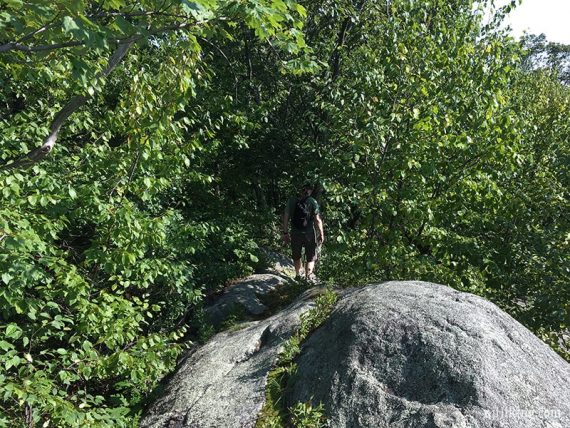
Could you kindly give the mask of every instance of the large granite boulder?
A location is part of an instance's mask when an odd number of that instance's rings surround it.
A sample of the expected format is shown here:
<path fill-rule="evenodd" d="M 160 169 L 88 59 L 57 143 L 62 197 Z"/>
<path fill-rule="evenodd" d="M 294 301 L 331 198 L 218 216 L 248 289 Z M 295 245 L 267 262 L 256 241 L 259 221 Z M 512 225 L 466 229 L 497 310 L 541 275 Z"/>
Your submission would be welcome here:
<path fill-rule="evenodd" d="M 214 327 L 218 328 L 222 326 L 223 322 L 234 316 L 255 320 L 268 317 L 272 310 L 264 301 L 277 300 L 272 297 L 288 288 L 295 272 L 291 259 L 266 248 L 260 248 L 261 252 L 269 266 L 264 271 L 239 280 L 225 288 L 219 296 L 215 296 L 205 308 L 207 319 Z"/>
<path fill-rule="evenodd" d="M 203 346 L 192 351 L 180 362 L 175 373 L 161 385 L 160 390 L 155 394 L 159 397 L 151 404 L 141 422 L 140 427 L 166 427 L 170 428 L 189 427 L 254 427 L 265 400 L 265 389 L 268 372 L 272 369 L 284 341 L 290 337 L 300 325 L 300 316 L 313 306 L 314 291 L 309 290 L 294 303 L 279 313 L 265 320 L 246 323 L 242 329 L 237 331 L 220 333 Z"/>
<path fill-rule="evenodd" d="M 328 320 L 303 345 L 293 386 L 286 394 L 289 405 L 302 401 L 323 402 L 331 427 L 430 427 L 471 428 L 570 427 L 570 365 L 519 323 L 490 302 L 470 294 L 458 292 L 448 287 L 422 282 L 388 282 L 349 291 L 342 297 Z"/>
<path fill-rule="evenodd" d="M 212 304 L 208 305 L 205 309 L 208 319 L 215 327 L 220 327 L 221 323 L 234 313 L 242 311 L 247 316 L 257 319 L 268 314 L 270 308 L 262 302 L 262 297 L 278 292 L 289 284 L 290 279 L 283 275 L 266 273 L 252 275 L 237 282 L 228 287 Z"/>
<path fill-rule="evenodd" d="M 286 404 L 291 405 L 301 402 L 323 403 L 330 427 L 380 427 L 518 428 L 523 427 L 570 428 L 570 365 L 518 322 L 484 299 L 443 286 L 420 282 L 388 282 L 343 292 L 329 319 L 307 339 L 297 360 L 298 370 L 285 394 Z M 300 325 L 300 316 L 312 307 L 312 296 L 308 292 L 288 308 L 265 320 L 247 323 L 242 330 L 217 334 L 210 342 L 188 354 L 157 394 L 159 398 L 150 406 L 141 422 L 141 427 L 254 427 L 264 402 L 267 377 L 284 342 Z"/>

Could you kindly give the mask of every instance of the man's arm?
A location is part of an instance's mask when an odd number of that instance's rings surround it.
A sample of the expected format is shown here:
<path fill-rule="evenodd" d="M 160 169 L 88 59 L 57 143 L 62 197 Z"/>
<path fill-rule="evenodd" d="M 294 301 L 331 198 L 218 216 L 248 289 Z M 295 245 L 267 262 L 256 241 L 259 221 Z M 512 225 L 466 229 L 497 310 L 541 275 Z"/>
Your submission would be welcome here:
<path fill-rule="evenodd" d="M 320 214 L 316 214 L 315 217 L 315 223 L 317 226 L 320 236 L 320 243 L 322 244 L 325 240 L 324 230 L 323 225 L 322 218 L 321 220 Z"/>

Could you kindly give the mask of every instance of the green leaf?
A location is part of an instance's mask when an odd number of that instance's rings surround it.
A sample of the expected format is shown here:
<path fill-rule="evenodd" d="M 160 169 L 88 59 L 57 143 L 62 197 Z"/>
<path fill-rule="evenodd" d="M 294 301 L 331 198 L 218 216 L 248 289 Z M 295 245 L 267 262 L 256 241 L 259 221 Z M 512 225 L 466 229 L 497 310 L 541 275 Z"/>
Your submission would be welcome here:
<path fill-rule="evenodd" d="M 115 10 L 120 10 L 123 6 L 124 8 L 125 4 L 124 0 L 105 0 L 103 3 L 103 8 L 106 10 L 114 9 Z"/>
<path fill-rule="evenodd" d="M 14 345 L 13 345 L 10 343 L 3 340 L 0 340 L 0 349 L 2 349 L 4 351 L 8 351 L 14 349 Z"/>
<path fill-rule="evenodd" d="M 77 194 L 75 190 L 70 186 L 68 186 L 68 190 L 69 196 L 73 199 L 77 198 Z"/>
<path fill-rule="evenodd" d="M 22 334 L 22 329 L 15 324 L 11 323 L 6 327 L 5 334 L 7 338 L 16 339 L 18 339 Z"/>
<path fill-rule="evenodd" d="M 80 29 L 76 22 L 73 18 L 69 16 L 65 16 L 63 20 L 63 25 L 64 31 L 69 33 Z"/>
<path fill-rule="evenodd" d="M 6 370 L 10 369 L 12 367 L 16 367 L 21 364 L 22 359 L 18 356 L 16 355 L 14 356 L 5 362 L 5 366 Z"/>
<path fill-rule="evenodd" d="M 21 0 L 5 0 L 7 5 L 13 8 L 19 8 L 23 6 L 23 1 Z"/>

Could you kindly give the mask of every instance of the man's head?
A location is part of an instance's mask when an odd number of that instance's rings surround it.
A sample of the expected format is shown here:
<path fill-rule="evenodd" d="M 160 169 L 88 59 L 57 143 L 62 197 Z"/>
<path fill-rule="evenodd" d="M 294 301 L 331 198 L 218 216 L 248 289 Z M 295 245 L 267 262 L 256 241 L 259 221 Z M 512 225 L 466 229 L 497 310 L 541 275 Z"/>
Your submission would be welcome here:
<path fill-rule="evenodd" d="M 312 184 L 307 182 L 302 186 L 301 191 L 302 195 L 306 196 L 310 196 L 312 194 L 313 188 Z"/>

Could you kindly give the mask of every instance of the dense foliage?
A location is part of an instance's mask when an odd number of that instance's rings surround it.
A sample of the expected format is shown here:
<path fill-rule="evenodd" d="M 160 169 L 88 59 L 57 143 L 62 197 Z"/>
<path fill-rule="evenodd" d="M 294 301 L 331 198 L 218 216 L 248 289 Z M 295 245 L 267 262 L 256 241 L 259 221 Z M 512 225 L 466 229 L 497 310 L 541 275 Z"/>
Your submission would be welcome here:
<path fill-rule="evenodd" d="M 260 0 L 140 1 L 11 1 L 0 8 L 0 194 L 0 426 L 135 426 L 145 396 L 173 366 L 186 338 L 200 337 L 200 303 L 233 278 L 252 272 L 260 263 L 257 245 L 278 246 L 279 211 L 296 186 L 309 178 L 318 184 L 328 242 L 319 269 L 322 277 L 339 284 L 352 285 L 382 279 L 422 279 L 442 283 L 492 299 L 564 354 L 559 336 L 570 324 L 570 217 L 569 194 L 570 90 L 567 85 L 567 47 L 528 37 L 522 47 L 474 11 L 473 0 L 312 1 Z"/>
<path fill-rule="evenodd" d="M 1 25 L 2 41 L 0 145 L 5 162 L 39 146 L 70 99 L 85 96 L 83 106 L 63 125 L 49 159 L 25 169 L 17 167 L 2 171 L 0 218 L 1 323 L 0 384 L 1 410 L 0 425 L 16 421 L 27 425 L 74 426 L 90 425 L 123 426 L 132 424 L 141 399 L 175 363 L 191 306 L 231 278 L 249 273 L 257 261 L 252 233 L 253 220 L 238 210 L 228 210 L 228 200 L 219 197 L 221 183 L 209 167 L 216 152 L 220 150 L 222 134 L 250 126 L 247 119 L 231 111 L 231 94 L 202 104 L 200 93 L 215 81 L 202 44 L 232 38 L 239 32 L 292 52 L 302 37 L 295 35 L 303 9 L 290 2 L 142 2 L 133 8 L 122 2 L 39 2 L 31 4 L 14 1 L 3 8 Z M 136 40 L 119 66 L 105 78 L 101 71 L 126 40 Z"/>

